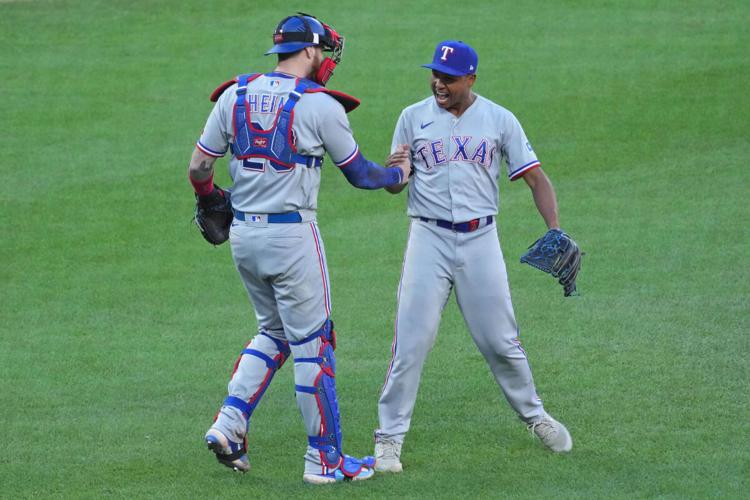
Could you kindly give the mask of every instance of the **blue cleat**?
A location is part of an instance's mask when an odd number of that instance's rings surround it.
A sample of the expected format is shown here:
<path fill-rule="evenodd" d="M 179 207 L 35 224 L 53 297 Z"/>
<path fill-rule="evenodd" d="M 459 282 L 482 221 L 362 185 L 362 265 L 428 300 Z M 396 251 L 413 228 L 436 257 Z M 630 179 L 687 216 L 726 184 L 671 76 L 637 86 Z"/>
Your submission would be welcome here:
<path fill-rule="evenodd" d="M 346 481 L 357 481 L 369 479 L 374 475 L 375 469 L 375 457 L 369 456 L 359 459 L 345 454 L 339 467 L 326 473 L 321 474 L 307 473 L 303 474 L 303 481 L 310 484 L 327 484 Z"/>

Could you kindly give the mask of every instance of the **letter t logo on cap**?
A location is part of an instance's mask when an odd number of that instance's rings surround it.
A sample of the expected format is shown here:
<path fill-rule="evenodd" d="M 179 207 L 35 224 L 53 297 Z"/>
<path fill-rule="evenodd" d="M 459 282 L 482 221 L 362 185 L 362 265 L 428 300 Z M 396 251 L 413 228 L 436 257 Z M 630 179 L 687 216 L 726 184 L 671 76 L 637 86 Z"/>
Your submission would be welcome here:
<path fill-rule="evenodd" d="M 441 48 L 443 52 L 441 59 L 442 61 L 446 61 L 447 59 L 448 54 L 453 53 L 454 49 L 453 47 L 447 46 L 442 46 Z"/>

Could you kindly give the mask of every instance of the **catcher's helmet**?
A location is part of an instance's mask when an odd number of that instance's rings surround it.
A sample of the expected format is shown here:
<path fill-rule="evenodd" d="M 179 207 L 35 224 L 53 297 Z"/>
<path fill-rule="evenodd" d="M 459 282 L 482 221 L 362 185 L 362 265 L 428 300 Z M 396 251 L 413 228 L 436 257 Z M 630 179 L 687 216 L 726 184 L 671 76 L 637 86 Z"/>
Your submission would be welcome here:
<path fill-rule="evenodd" d="M 267 51 L 265 55 L 296 52 L 308 46 L 320 46 L 325 50 L 333 51 L 340 43 L 338 34 L 332 29 L 322 23 L 313 16 L 299 12 L 298 15 L 285 18 L 279 23 L 273 35 L 274 46 Z"/>

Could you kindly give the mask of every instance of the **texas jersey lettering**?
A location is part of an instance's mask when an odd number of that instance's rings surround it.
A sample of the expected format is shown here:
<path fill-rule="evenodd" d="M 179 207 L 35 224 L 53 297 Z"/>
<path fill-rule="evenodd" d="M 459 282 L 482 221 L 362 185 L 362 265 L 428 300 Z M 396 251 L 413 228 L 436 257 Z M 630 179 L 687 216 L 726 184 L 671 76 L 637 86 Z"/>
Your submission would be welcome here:
<path fill-rule="evenodd" d="M 413 167 L 421 174 L 413 176 L 410 182 L 407 212 L 408 216 L 457 221 L 465 221 L 498 213 L 499 203 L 496 183 L 499 178 L 501 160 L 507 164 L 507 176 L 512 180 L 520 178 L 524 173 L 540 164 L 519 122 L 511 112 L 490 100 L 477 96 L 475 102 L 458 118 L 438 107 L 433 96 L 404 109 L 397 123 L 393 138 L 392 151 L 400 144 L 408 144 L 411 150 Z"/>
<path fill-rule="evenodd" d="M 476 163 L 485 167 L 489 168 L 497 149 L 488 138 L 483 137 L 478 140 L 469 136 L 451 136 L 447 147 L 442 138 L 436 141 L 425 141 L 415 150 L 415 156 L 424 163 L 426 169 L 430 169 L 439 165 L 446 165 L 450 162 L 456 162 L 460 161 Z M 452 149 L 454 150 L 453 154 L 449 156 L 446 152 Z"/>

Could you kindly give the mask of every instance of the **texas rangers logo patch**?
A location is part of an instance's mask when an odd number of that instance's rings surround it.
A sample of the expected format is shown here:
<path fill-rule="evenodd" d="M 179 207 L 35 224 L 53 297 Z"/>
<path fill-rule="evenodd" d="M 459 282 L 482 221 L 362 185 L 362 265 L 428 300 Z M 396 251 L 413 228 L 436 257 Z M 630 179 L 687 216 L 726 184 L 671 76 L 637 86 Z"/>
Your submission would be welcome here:
<path fill-rule="evenodd" d="M 268 144 L 268 138 L 264 137 L 255 137 L 253 140 L 253 146 L 259 148 L 267 148 Z"/>

